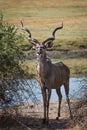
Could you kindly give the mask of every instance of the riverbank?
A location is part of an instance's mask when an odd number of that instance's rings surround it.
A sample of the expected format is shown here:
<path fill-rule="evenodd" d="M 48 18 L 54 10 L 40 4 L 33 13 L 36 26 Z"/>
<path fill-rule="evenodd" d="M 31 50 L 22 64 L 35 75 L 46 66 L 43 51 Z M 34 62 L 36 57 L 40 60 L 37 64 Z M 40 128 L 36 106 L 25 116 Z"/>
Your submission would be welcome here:
<path fill-rule="evenodd" d="M 15 107 L 10 107 L 1 111 L 0 112 L 0 130 L 8 130 L 6 129 L 13 130 L 46 130 L 58 130 L 60 129 L 65 130 L 63 129 L 72 130 L 86 130 L 87 126 L 87 102 L 86 100 L 76 101 L 71 100 L 71 105 L 73 116 L 74 117 L 72 121 L 69 117 L 69 115 L 68 106 L 65 100 L 63 100 L 61 110 L 61 116 L 60 120 L 57 121 L 56 119 L 58 106 L 57 102 L 51 102 L 50 105 L 49 117 L 50 119 L 49 124 L 48 126 L 43 124 L 42 123 L 43 111 L 43 107 L 42 103 L 34 104 L 29 103 L 25 103 Z"/>
<path fill-rule="evenodd" d="M 48 58 L 49 57 L 52 61 L 53 63 L 57 62 L 61 62 L 60 61 L 67 65 L 70 69 L 71 75 L 71 77 L 82 76 L 80 77 L 84 76 L 83 77 L 85 76 L 86 78 L 87 74 L 87 61 L 86 63 L 87 59 L 87 49 L 82 49 L 84 50 L 74 51 L 76 50 L 72 51 L 63 51 L 65 50 L 61 51 L 47 51 Z M 35 51 L 31 51 L 33 50 L 29 51 L 29 53 L 26 57 L 25 61 L 21 64 L 23 68 L 27 68 L 27 72 L 28 72 L 31 78 L 37 74 L 36 69 L 36 56 Z"/>

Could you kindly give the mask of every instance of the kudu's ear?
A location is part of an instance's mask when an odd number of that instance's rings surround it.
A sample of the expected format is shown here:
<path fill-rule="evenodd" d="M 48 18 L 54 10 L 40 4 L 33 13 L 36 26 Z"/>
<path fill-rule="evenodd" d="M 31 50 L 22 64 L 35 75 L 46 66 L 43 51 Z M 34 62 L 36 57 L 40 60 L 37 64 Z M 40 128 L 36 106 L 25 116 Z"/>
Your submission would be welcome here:
<path fill-rule="evenodd" d="M 53 41 L 48 41 L 45 45 L 46 48 L 51 48 L 53 45 Z"/>

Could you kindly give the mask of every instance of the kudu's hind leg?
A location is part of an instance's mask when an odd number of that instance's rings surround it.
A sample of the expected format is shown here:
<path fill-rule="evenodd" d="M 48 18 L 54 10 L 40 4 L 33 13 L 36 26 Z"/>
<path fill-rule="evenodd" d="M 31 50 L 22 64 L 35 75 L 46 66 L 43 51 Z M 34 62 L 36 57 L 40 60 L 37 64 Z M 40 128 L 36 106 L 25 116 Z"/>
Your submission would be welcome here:
<path fill-rule="evenodd" d="M 69 83 L 65 83 L 64 85 L 66 96 L 66 98 L 68 105 L 70 113 L 71 120 L 73 118 L 70 105 L 69 92 Z"/>
<path fill-rule="evenodd" d="M 57 89 L 56 90 L 57 94 L 59 98 L 59 102 L 58 111 L 58 117 L 56 119 L 58 120 L 60 116 L 60 112 L 62 99 L 62 95 L 60 89 L 61 88 Z"/>

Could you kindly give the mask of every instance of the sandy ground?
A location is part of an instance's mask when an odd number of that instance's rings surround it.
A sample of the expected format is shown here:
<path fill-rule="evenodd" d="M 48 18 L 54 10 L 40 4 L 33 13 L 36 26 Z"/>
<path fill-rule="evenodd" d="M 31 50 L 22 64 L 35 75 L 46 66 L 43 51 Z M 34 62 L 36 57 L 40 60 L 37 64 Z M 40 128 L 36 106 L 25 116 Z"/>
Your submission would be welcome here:
<path fill-rule="evenodd" d="M 71 106 L 74 118 L 73 119 L 72 121 L 69 117 L 69 113 L 68 106 L 66 102 L 67 101 L 63 101 L 62 103 L 61 110 L 61 116 L 59 120 L 56 120 L 58 108 L 58 103 L 56 102 L 51 102 L 50 104 L 49 117 L 50 121 L 49 119 L 49 125 L 43 124 L 42 125 L 43 111 L 43 107 L 42 103 L 34 104 L 28 103 L 22 104 L 19 106 L 13 107 L 12 109 L 12 107 L 7 109 L 1 110 L 0 114 L 1 113 L 3 113 L 4 116 L 0 116 L 0 130 L 61 130 L 59 129 L 64 130 L 80 130 L 80 129 L 83 130 L 83 129 L 81 129 L 81 126 L 80 121 L 81 123 L 83 118 L 79 119 L 78 116 L 78 114 L 75 115 L 73 104 L 73 101 L 71 101 Z M 85 116 L 87 122 L 87 115 L 86 117 Z M 87 106 L 85 109 L 87 110 Z M 86 129 L 84 129 L 85 130 L 87 129 L 85 126 Z"/>

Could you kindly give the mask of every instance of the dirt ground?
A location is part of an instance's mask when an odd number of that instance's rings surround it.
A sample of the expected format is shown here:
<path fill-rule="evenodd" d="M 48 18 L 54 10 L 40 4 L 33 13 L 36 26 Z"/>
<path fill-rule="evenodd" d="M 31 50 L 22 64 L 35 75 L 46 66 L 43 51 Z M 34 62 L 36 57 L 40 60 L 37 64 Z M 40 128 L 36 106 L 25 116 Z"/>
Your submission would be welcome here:
<path fill-rule="evenodd" d="M 11 107 L 1 110 L 0 111 L 0 130 L 61 130 L 87 130 L 87 102 L 86 100 L 84 104 L 80 103 L 76 103 L 79 101 L 71 101 L 71 106 L 73 115 L 73 119 L 72 121 L 69 117 L 69 113 L 68 106 L 66 102 L 67 101 L 63 101 L 62 103 L 61 110 L 61 116 L 59 120 L 56 120 L 58 108 L 58 103 L 56 102 L 52 102 L 50 103 L 49 120 L 50 118 L 49 123 L 48 125 L 44 124 L 42 124 L 43 112 L 43 107 L 42 103 L 35 104 L 31 103 L 25 103 L 15 107 Z"/>

